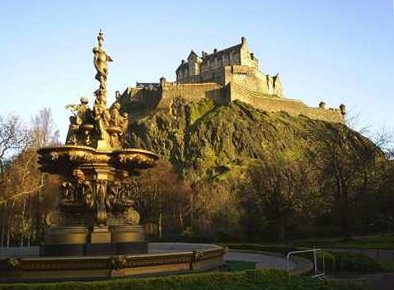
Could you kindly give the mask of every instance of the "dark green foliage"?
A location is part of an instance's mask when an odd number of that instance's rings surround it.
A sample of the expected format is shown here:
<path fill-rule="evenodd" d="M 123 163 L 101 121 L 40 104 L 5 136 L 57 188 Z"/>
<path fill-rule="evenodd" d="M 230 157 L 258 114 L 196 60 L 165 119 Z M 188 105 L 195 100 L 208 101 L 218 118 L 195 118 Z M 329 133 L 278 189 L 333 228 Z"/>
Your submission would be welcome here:
<path fill-rule="evenodd" d="M 330 252 L 324 251 L 319 251 L 317 255 L 318 269 L 323 269 L 323 258 L 324 260 L 324 268 L 326 272 L 331 272 L 336 271 L 336 259 L 334 254 Z"/>
<path fill-rule="evenodd" d="M 366 273 L 381 272 L 385 270 L 380 263 L 373 259 L 364 255 L 358 254 L 338 252 L 332 252 L 335 258 L 335 271 L 348 272 Z"/>
<path fill-rule="evenodd" d="M 245 270 L 255 269 L 256 264 L 252 262 L 236 261 L 228 261 L 225 263 L 227 263 L 229 267 L 229 271 L 232 272 L 244 271 Z"/>
<path fill-rule="evenodd" d="M 0 289 L 15 290 L 30 289 L 39 290 L 73 290 L 77 289 L 102 290 L 124 290 L 128 289 L 149 290 L 159 290 L 163 289 L 174 290 L 217 290 L 221 289 L 232 290 L 293 290 L 297 289 L 322 290 L 332 290 L 347 289 L 349 290 L 364 289 L 359 286 L 346 284 L 341 284 L 304 278 L 292 277 L 290 280 L 285 272 L 272 270 L 251 270 L 247 271 L 231 273 L 214 273 L 198 274 L 151 278 L 120 279 L 114 280 L 95 282 L 75 282 L 53 283 L 9 284 L 0 285 Z"/>

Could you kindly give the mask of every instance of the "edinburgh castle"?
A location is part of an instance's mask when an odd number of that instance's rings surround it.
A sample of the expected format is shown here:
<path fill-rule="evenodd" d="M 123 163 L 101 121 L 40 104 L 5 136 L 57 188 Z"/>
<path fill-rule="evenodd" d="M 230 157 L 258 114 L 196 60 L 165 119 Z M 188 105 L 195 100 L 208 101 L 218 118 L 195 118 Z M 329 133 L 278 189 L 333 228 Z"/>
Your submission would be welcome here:
<path fill-rule="evenodd" d="M 186 60 L 182 60 L 176 71 L 176 82 L 169 82 L 164 78 L 160 78 L 160 83 L 137 83 L 135 87 L 130 87 L 123 93 L 121 98 L 122 106 L 127 112 L 136 109 L 170 109 L 174 99 L 181 98 L 190 102 L 195 102 L 207 98 L 212 100 L 219 105 L 225 105 L 238 99 L 259 109 L 271 112 L 284 111 L 293 116 L 303 115 L 313 119 L 318 119 L 333 122 L 344 122 L 345 106 L 341 104 L 340 108 L 327 108 L 325 103 L 321 102 L 318 107 L 309 107 L 301 101 L 284 97 L 282 85 L 279 74 L 272 76 L 265 74 L 259 70 L 259 60 L 249 50 L 246 38 L 242 37 L 241 43 L 223 50 L 214 49 L 211 54 L 203 51 L 200 56 L 192 50 Z"/>

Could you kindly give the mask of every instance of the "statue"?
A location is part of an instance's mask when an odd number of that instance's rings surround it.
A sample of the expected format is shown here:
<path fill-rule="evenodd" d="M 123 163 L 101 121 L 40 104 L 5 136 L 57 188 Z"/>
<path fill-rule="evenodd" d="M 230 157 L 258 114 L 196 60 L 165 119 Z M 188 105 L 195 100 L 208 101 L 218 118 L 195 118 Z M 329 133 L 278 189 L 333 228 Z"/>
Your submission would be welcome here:
<path fill-rule="evenodd" d="M 99 226 L 102 225 L 106 225 L 107 221 L 107 210 L 105 204 L 105 202 L 107 194 L 107 182 L 102 180 L 98 180 L 96 184 L 96 200 L 95 217 L 96 222 Z"/>
<path fill-rule="evenodd" d="M 72 170 L 72 180 L 61 183 L 62 196 L 61 205 L 63 208 L 79 206 L 84 205 L 86 209 L 91 209 L 93 205 L 93 188 L 91 182 L 87 180 L 87 179 L 83 171 L 79 169 Z"/>
<path fill-rule="evenodd" d="M 106 129 L 108 128 L 111 117 L 109 112 L 106 106 L 102 101 L 101 103 L 99 98 L 95 99 L 95 104 L 93 108 L 93 112 L 94 118 L 99 134 L 99 139 L 103 140 L 104 138 L 105 140 L 106 133 Z"/>
<path fill-rule="evenodd" d="M 70 104 L 65 107 L 68 109 L 70 109 L 73 114 L 70 118 L 70 125 L 68 134 L 67 139 L 67 143 L 73 145 L 77 144 L 79 139 L 84 139 L 86 144 L 86 145 L 90 145 L 90 129 L 88 124 L 91 123 L 92 118 L 92 114 L 91 110 L 88 105 L 88 100 L 85 96 L 80 99 L 80 104 Z M 84 138 L 79 138 L 78 132 L 83 130 Z"/>
<path fill-rule="evenodd" d="M 99 148 L 120 148 L 123 143 L 124 138 L 128 125 L 128 117 L 126 113 L 121 113 L 121 94 L 117 90 L 115 94 L 115 101 L 108 110 L 107 104 L 107 88 L 108 62 L 113 60 L 104 50 L 103 45 L 104 37 L 101 29 L 97 38 L 98 44 L 93 48 L 94 58 L 94 64 L 97 72 L 95 78 L 100 82 L 100 86 L 94 93 L 96 98 L 92 109 L 88 108 L 88 98 L 82 97 L 79 104 L 70 104 L 65 107 L 71 110 L 74 116 L 70 117 L 70 128 L 68 134 L 66 143 L 72 145 L 81 145 Z"/>
<path fill-rule="evenodd" d="M 72 111 L 71 112 L 75 115 L 70 118 L 70 123 L 79 126 L 88 120 L 91 111 L 88 105 L 88 99 L 85 97 L 81 97 L 80 102 L 80 104 L 70 104 L 66 106 L 66 109 L 70 109 Z"/>
<path fill-rule="evenodd" d="M 123 115 L 120 111 L 121 107 L 121 96 L 119 91 L 115 91 L 115 102 L 111 105 L 110 110 L 109 108 L 111 118 L 110 125 L 112 126 L 119 127 L 121 128 L 123 132 L 127 129 L 128 121 L 128 115 L 127 113 L 123 113 Z"/>
<path fill-rule="evenodd" d="M 106 94 L 106 83 L 108 72 L 108 62 L 112 62 L 113 61 L 111 57 L 104 51 L 103 46 L 104 37 L 102 32 L 101 29 L 97 38 L 98 42 L 98 46 L 94 47 L 92 51 L 93 51 L 94 55 L 94 65 L 96 69 L 97 73 L 95 77 L 100 83 L 100 89 L 104 92 L 102 93 Z"/>
<path fill-rule="evenodd" d="M 110 120 L 110 124 L 111 126 L 120 127 L 123 123 L 123 117 L 120 112 L 120 103 L 116 102 L 111 106 L 110 112 L 110 116 L 111 116 Z"/>

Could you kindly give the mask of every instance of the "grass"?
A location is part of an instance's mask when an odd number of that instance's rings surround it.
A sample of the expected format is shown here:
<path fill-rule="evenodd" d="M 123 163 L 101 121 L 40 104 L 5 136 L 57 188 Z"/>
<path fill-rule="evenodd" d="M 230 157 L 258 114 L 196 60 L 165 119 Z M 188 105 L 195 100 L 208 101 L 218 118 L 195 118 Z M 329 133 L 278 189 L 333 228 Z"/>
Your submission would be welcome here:
<path fill-rule="evenodd" d="M 229 271 L 231 272 L 235 272 L 248 270 L 255 269 L 256 265 L 257 264 L 252 262 L 236 261 L 228 261 L 227 263 L 229 266 Z"/>
<path fill-rule="evenodd" d="M 310 239 L 294 241 L 294 244 L 298 246 L 311 247 L 316 246 L 314 247 L 337 248 L 343 248 L 366 249 L 394 249 L 394 234 L 390 233 L 391 234 L 385 234 L 362 236 L 356 236 L 349 239 L 344 240 L 343 238 L 325 239 Z"/>
<path fill-rule="evenodd" d="M 379 261 L 381 260 L 377 261 L 381 266 L 384 272 L 394 272 L 394 262 L 392 261 Z"/>
<path fill-rule="evenodd" d="M 247 245 L 247 247 L 256 247 L 256 250 L 267 251 L 278 249 L 278 253 L 285 249 L 292 249 L 319 248 L 358 249 L 394 249 L 394 233 L 389 233 L 387 234 L 379 234 L 363 236 L 355 236 L 345 240 L 343 237 L 325 238 L 314 238 L 298 240 L 290 240 L 285 243 L 273 242 L 249 243 L 224 243 L 223 246 L 235 247 L 242 250 L 242 245 Z"/>

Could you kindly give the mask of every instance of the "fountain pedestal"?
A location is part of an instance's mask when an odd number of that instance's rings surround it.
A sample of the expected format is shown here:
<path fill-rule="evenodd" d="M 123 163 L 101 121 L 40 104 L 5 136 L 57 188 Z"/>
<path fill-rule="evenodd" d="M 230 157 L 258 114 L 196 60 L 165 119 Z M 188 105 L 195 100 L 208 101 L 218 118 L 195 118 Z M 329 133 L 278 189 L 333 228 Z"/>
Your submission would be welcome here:
<path fill-rule="evenodd" d="M 40 256 L 84 256 L 86 253 L 86 245 L 88 242 L 89 236 L 89 232 L 87 228 L 82 226 L 55 226 L 57 227 L 52 227 L 44 231 L 44 239 L 40 247 Z"/>

